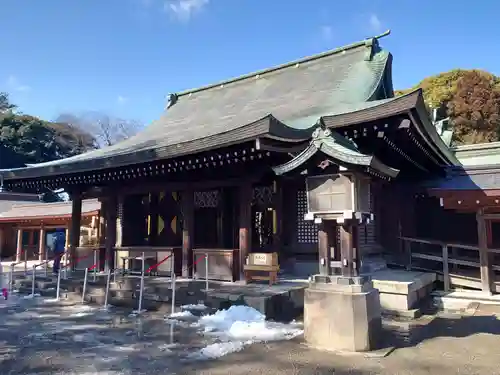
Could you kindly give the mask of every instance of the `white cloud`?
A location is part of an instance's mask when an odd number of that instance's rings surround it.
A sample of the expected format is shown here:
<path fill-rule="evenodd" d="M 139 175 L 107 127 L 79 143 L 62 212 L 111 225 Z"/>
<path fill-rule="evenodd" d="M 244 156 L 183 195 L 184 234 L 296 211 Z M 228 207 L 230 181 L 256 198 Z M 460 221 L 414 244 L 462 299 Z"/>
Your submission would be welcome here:
<path fill-rule="evenodd" d="M 15 75 L 10 75 L 7 79 L 7 80 L 6 84 L 9 89 L 13 91 L 23 92 L 30 91 L 31 87 L 27 85 L 21 83 Z"/>
<path fill-rule="evenodd" d="M 382 28 L 382 23 L 378 16 L 375 14 L 371 14 L 369 18 L 369 23 L 372 30 L 373 31 L 377 33 L 381 32 Z"/>
<path fill-rule="evenodd" d="M 117 97 L 117 101 L 119 104 L 123 104 L 127 102 L 128 100 L 128 98 L 120 95 Z"/>
<path fill-rule="evenodd" d="M 166 11 L 174 16 L 179 20 L 185 22 L 189 21 L 194 13 L 201 11 L 209 2 L 209 0 L 167 0 L 164 6 Z"/>
<path fill-rule="evenodd" d="M 329 41 L 333 38 L 333 28 L 330 26 L 326 25 L 321 27 L 321 34 L 324 40 Z"/>

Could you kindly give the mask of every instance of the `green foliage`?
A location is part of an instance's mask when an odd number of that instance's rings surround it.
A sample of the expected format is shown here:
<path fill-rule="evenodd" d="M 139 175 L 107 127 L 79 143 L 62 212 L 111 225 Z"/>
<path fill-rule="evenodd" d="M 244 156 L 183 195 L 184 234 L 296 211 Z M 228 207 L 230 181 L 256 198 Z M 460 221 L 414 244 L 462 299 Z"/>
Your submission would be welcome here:
<path fill-rule="evenodd" d="M 67 124 L 57 123 L 51 123 L 32 116 L 20 114 L 8 113 L 0 117 L 0 145 L 2 145 L 2 155 L 10 155 L 11 157 L 1 157 L 0 162 L 0 167 L 19 167 L 24 166 L 24 164 L 44 162 L 76 155 L 87 150 L 95 147 L 95 143 L 94 138 L 80 130 L 76 130 Z M 16 155 L 13 161 L 12 155 Z"/>
<path fill-rule="evenodd" d="M 454 142 L 461 144 L 495 141 L 499 139 L 500 129 L 500 123 L 495 119 L 500 113 L 500 107 L 496 103 L 496 98 L 500 90 L 500 78 L 488 72 L 477 70 L 470 70 L 456 69 L 423 79 L 419 84 L 411 88 L 394 92 L 396 96 L 403 95 L 420 87 L 423 91 L 424 99 L 428 108 L 437 109 L 445 117 L 449 117 L 454 131 Z"/>
<path fill-rule="evenodd" d="M 4 92 L 0 92 L 0 112 L 4 112 L 8 110 L 14 109 L 17 107 L 11 103 L 10 103 L 9 99 L 8 94 Z"/>
<path fill-rule="evenodd" d="M 454 131 L 454 135 L 457 142 L 466 144 L 496 141 L 499 139 L 500 127 L 500 90 L 498 90 L 498 79 L 491 74 L 479 71 L 469 71 L 460 78 L 456 83 L 452 97 L 447 103 L 448 114 L 453 121 Z"/>

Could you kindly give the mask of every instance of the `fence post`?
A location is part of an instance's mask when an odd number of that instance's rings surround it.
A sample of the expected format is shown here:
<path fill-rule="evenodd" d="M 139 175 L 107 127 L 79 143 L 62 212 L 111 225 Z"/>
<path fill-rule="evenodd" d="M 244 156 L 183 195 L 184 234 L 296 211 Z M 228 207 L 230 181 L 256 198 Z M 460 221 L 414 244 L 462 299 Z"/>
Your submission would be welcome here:
<path fill-rule="evenodd" d="M 175 311 L 175 307 L 176 289 L 176 277 L 175 272 L 172 277 L 171 288 L 172 286 L 172 292 L 171 309 L 171 313 L 172 315 Z"/>
<path fill-rule="evenodd" d="M 208 253 L 205 253 L 205 291 L 207 294 L 209 289 L 208 272 L 209 268 L 208 261 Z"/>
<path fill-rule="evenodd" d="M 57 277 L 56 294 L 56 300 L 59 301 L 60 295 L 60 290 L 61 274 L 62 270 L 61 272 L 60 268 Z"/>
<path fill-rule="evenodd" d="M 32 275 L 32 295 L 34 298 L 35 292 L 35 285 L 36 269 L 36 265 L 33 266 Z"/>
<path fill-rule="evenodd" d="M 105 297 L 104 304 L 104 308 L 107 309 L 108 303 L 108 298 L 110 285 L 111 275 L 111 268 L 109 268 L 108 271 L 106 284 Z M 116 270 L 113 271 L 116 272 Z"/>
<path fill-rule="evenodd" d="M 142 305 L 143 293 L 144 285 L 145 265 L 145 254 L 146 253 L 142 252 L 142 266 L 140 284 L 139 298 L 138 305 L 138 314 L 141 314 L 142 312 Z"/>
<path fill-rule="evenodd" d="M 443 246 L 442 244 L 442 252 L 443 266 L 444 290 L 445 292 L 449 292 L 450 288 L 449 265 L 448 258 L 448 247 L 445 243 Z"/>
<path fill-rule="evenodd" d="M 412 248 L 411 250 L 412 243 L 411 241 L 403 240 L 404 242 L 404 246 L 407 258 L 407 262 L 406 269 L 407 271 L 411 271 L 412 267 Z"/>
<path fill-rule="evenodd" d="M 85 268 L 84 282 L 83 286 L 82 295 L 82 305 L 85 301 L 85 295 L 87 283 L 88 273 L 88 268 L 89 267 Z"/>

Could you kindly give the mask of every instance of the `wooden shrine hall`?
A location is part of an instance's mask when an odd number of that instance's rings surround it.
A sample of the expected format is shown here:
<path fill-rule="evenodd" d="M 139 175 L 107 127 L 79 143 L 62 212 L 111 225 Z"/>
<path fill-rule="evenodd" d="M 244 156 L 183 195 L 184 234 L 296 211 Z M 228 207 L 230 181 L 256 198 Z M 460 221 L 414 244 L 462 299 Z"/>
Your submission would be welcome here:
<path fill-rule="evenodd" d="M 395 98 L 391 78 L 392 55 L 380 47 L 379 40 L 384 34 L 354 44 L 218 83 L 169 95 L 165 113 L 137 135 L 114 145 L 69 158 L 0 172 L 8 189 L 23 191 L 64 188 L 72 197 L 71 247 L 74 252 L 78 245 L 83 200 L 94 198 L 101 202 L 104 220 L 105 248 L 110 257 L 117 251 L 172 251 L 177 254 L 176 272 L 185 276 L 203 272 L 192 266 L 200 253 L 209 253 L 209 278 L 223 280 L 243 279 L 242 271 L 248 255 L 253 252 L 278 252 L 281 265 L 288 261 L 309 261 L 322 264 L 320 272 L 329 273 L 331 268 L 340 267 L 342 273 L 358 273 L 364 257 L 385 251 L 398 253 L 400 228 L 414 225 L 406 207 L 413 201 L 413 185 L 424 179 L 443 175 L 445 167 L 459 165 L 454 155 L 440 138 L 427 113 L 420 90 Z M 319 213 L 326 206 L 336 212 L 337 232 L 310 211 L 316 206 Z M 350 260 L 344 265 L 341 261 L 345 256 Z"/>
<path fill-rule="evenodd" d="M 19 261 L 23 259 L 44 261 L 49 241 L 56 229 L 66 230 L 66 241 L 69 246 L 69 229 L 72 216 L 72 202 L 45 203 L 40 201 L 26 202 L 17 201 L 7 209 L 0 213 L 0 258 L 13 258 Z M 101 206 L 97 199 L 90 199 L 82 202 L 80 235 L 78 245 L 83 248 L 99 246 L 101 234 L 100 224 L 100 210 Z"/>

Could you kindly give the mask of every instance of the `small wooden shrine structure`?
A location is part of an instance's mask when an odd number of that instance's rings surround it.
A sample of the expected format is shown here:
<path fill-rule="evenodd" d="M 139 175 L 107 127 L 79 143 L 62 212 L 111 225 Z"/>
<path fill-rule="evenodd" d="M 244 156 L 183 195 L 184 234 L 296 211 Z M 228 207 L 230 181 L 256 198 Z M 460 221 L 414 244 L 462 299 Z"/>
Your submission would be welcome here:
<path fill-rule="evenodd" d="M 43 203 L 37 202 L 20 204 L 20 201 L 13 205 L 7 210 L 0 213 L 0 257 L 5 258 L 15 258 L 19 261 L 25 259 L 22 253 L 26 251 L 26 260 L 41 260 L 45 258 L 47 248 L 47 239 L 55 229 L 66 229 L 66 240 L 69 245 L 69 230 L 72 214 L 72 202 Z M 100 209 L 101 203 L 96 199 L 82 201 L 81 224 L 78 246 L 99 246 L 102 231 L 99 225 L 101 221 Z"/>
<path fill-rule="evenodd" d="M 172 251 L 177 254 L 176 272 L 185 276 L 203 272 L 194 265 L 199 253 L 209 253 L 209 278 L 231 280 L 243 279 L 243 265 L 251 252 L 277 252 L 281 264 L 287 259 L 308 260 L 320 263 L 322 274 L 339 267 L 343 275 L 359 273 L 363 260 L 368 254 L 388 253 L 401 264 L 407 264 L 400 237 L 415 233 L 415 199 L 422 181 L 445 177 L 447 168 L 461 165 L 441 138 L 429 118 L 420 89 L 395 99 L 391 77 L 392 55 L 380 47 L 379 40 L 385 34 L 337 49 L 211 85 L 170 95 L 165 113 L 139 134 L 115 145 L 66 159 L 0 172 L 8 189 L 37 191 L 46 188 L 65 188 L 72 197 L 71 248 L 77 251 L 83 200 L 94 198 L 102 203 L 106 251 L 112 268 L 115 251 Z M 338 212 L 328 219 L 321 211 L 330 212 L 339 206 Z M 324 220 L 333 220 L 336 224 L 325 229 Z M 343 186 L 341 200 L 335 192 Z M 348 200 L 346 186 L 353 188 Z"/>

